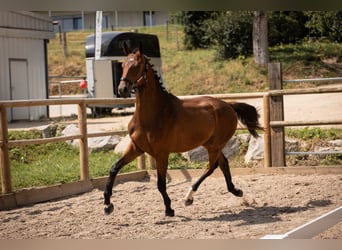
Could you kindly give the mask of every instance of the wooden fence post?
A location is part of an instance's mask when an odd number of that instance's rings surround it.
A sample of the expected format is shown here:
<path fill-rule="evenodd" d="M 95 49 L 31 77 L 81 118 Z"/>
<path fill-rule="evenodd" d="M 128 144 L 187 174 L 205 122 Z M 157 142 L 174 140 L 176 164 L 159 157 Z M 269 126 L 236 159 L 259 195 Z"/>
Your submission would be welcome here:
<path fill-rule="evenodd" d="M 282 167 L 285 166 L 285 144 L 284 127 L 274 127 L 270 126 L 271 144 L 271 160 L 272 166 Z M 282 72 L 280 63 L 269 63 L 268 67 L 269 83 L 269 90 L 278 90 L 282 89 Z M 269 98 L 270 112 L 270 121 L 283 121 L 284 119 L 283 96 L 282 95 L 278 96 L 272 96 Z"/>
<path fill-rule="evenodd" d="M 0 165 L 1 171 L 2 189 L 2 193 L 6 194 L 7 193 L 11 193 L 12 191 L 11 174 L 10 163 L 9 154 L 8 137 L 7 116 L 6 107 L 1 105 L 0 108 Z"/>
<path fill-rule="evenodd" d="M 89 171 L 88 150 L 88 146 L 87 125 L 87 119 L 86 106 L 85 102 L 82 102 L 78 104 L 78 120 L 79 130 L 81 135 L 81 139 L 79 140 L 80 160 L 80 179 L 83 180 L 88 180 L 89 178 Z"/>
<path fill-rule="evenodd" d="M 145 153 L 141 154 L 137 159 L 137 161 L 138 169 L 143 170 L 147 169 L 146 168 L 145 159 Z"/>
<path fill-rule="evenodd" d="M 269 116 L 270 111 L 269 104 L 269 96 L 267 95 L 266 94 L 263 98 L 263 115 L 264 125 L 263 123 L 264 131 L 264 167 L 270 167 L 271 165 L 271 154 L 270 135 Z"/>
<path fill-rule="evenodd" d="M 152 158 L 152 156 L 148 154 L 148 163 L 149 169 L 153 169 L 152 170 L 156 169 L 156 162 L 154 158 L 153 156 Z"/>

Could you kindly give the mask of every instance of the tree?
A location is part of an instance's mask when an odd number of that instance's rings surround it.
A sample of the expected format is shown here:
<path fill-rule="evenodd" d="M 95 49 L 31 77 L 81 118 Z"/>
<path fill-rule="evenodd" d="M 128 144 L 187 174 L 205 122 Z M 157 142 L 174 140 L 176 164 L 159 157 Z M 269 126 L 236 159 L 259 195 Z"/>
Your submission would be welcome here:
<path fill-rule="evenodd" d="M 273 11 L 269 13 L 268 18 L 269 28 L 268 32 L 269 42 L 269 46 L 274 46 L 282 44 L 296 43 L 302 41 L 308 34 L 308 30 L 305 26 L 306 22 L 307 22 L 308 18 L 302 11 Z"/>
<path fill-rule="evenodd" d="M 184 45 L 186 49 L 207 48 L 210 44 L 210 38 L 207 33 L 206 21 L 211 18 L 214 12 L 206 11 L 182 11 L 180 14 L 181 23 L 183 24 L 184 28 L 185 37 L 184 38 Z"/>
<path fill-rule="evenodd" d="M 335 42 L 342 42 L 342 11 L 273 11 L 269 12 L 259 11 L 252 12 L 248 11 L 190 11 L 188 12 L 182 12 L 182 22 L 185 34 L 184 43 L 186 49 L 207 48 L 213 45 L 216 50 L 216 54 L 219 59 L 224 59 L 250 56 L 254 54 L 255 63 L 265 64 L 269 61 L 268 47 L 285 44 L 301 42 L 309 36 L 324 36 Z"/>
<path fill-rule="evenodd" d="M 213 43 L 216 47 L 217 57 L 220 59 L 224 59 L 242 57 L 246 57 L 252 55 L 253 51 L 252 38 L 252 19 L 253 17 L 252 12 L 246 11 L 228 11 L 218 13 L 215 19 L 208 20 L 207 24 L 209 33 Z"/>
<path fill-rule="evenodd" d="M 254 59 L 257 64 L 266 65 L 269 61 L 268 39 L 268 28 L 267 13 L 264 11 L 254 11 L 253 26 L 253 51 Z"/>
<path fill-rule="evenodd" d="M 308 18 L 306 26 L 309 30 L 309 35 L 315 37 L 325 37 L 329 38 L 329 40 L 338 42 L 342 42 L 342 11 L 306 11 L 305 14 Z"/>

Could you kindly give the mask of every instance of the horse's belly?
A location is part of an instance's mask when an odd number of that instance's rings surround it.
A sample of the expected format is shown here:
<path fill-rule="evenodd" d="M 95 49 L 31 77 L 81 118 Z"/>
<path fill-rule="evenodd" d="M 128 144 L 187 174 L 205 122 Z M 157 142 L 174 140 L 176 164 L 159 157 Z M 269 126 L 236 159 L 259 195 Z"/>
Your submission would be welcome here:
<path fill-rule="evenodd" d="M 208 128 L 198 129 L 200 128 L 184 129 L 186 128 L 181 129 L 176 133 L 173 134 L 175 135 L 171 138 L 172 143 L 170 143 L 170 151 L 173 152 L 183 152 L 188 151 L 202 145 L 207 142 L 211 138 L 212 134 L 211 127 L 206 127 Z"/>

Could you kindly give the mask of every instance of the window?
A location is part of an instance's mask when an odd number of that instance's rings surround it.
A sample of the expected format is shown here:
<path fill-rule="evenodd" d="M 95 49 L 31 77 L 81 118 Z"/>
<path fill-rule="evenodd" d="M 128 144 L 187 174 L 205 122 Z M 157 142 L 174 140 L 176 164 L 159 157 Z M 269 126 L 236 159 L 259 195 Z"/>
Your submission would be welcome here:
<path fill-rule="evenodd" d="M 83 29 L 82 24 L 82 17 L 77 17 L 73 18 L 73 29 L 76 30 L 81 30 Z"/>
<path fill-rule="evenodd" d="M 151 26 L 155 25 L 154 15 L 154 11 L 145 11 L 143 12 L 144 14 L 144 26 Z"/>

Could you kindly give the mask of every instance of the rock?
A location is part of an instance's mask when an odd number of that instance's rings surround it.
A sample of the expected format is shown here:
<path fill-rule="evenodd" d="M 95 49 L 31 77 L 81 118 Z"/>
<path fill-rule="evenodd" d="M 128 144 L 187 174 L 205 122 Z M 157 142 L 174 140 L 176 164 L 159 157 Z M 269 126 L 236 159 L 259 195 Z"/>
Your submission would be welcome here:
<path fill-rule="evenodd" d="M 193 162 L 198 162 L 196 163 L 203 162 L 207 162 L 208 160 L 208 154 L 206 149 L 202 146 L 201 146 L 192 150 L 182 153 L 182 156 L 188 160 L 188 161 Z"/>
<path fill-rule="evenodd" d="M 237 136 L 241 143 L 249 143 L 249 141 L 251 137 L 251 135 L 249 134 L 239 134 L 235 135 Z"/>
<path fill-rule="evenodd" d="M 298 140 L 287 138 L 285 138 L 285 147 L 287 152 L 295 152 L 300 151 L 300 145 L 298 141 Z"/>
<path fill-rule="evenodd" d="M 129 144 L 131 140 L 129 135 L 127 134 L 126 136 L 122 138 L 118 144 L 116 146 L 114 150 L 115 154 L 116 153 L 122 154 L 125 151 Z"/>
<path fill-rule="evenodd" d="M 249 141 L 249 144 L 247 152 L 245 156 L 245 162 L 248 163 L 253 162 L 251 161 L 263 160 L 264 158 L 264 137 L 265 136 L 261 135 L 257 138 L 251 137 Z"/>
<path fill-rule="evenodd" d="M 332 151 L 334 150 L 330 147 L 325 147 L 317 146 L 313 149 L 317 152 L 327 152 Z"/>
<path fill-rule="evenodd" d="M 100 150 L 110 150 L 114 148 L 120 141 L 120 137 L 116 135 L 112 135 L 114 136 L 108 136 L 98 137 L 88 138 L 88 148 L 93 151 Z M 79 134 L 79 129 L 76 125 L 72 124 L 66 126 L 64 130 L 62 131 L 62 135 L 67 136 Z M 71 145 L 78 147 L 79 145 L 79 140 L 78 139 L 74 140 L 68 141 Z M 92 133 L 101 132 L 101 131 L 90 129 L 89 128 L 88 133 Z"/>
<path fill-rule="evenodd" d="M 67 125 L 62 131 L 61 134 L 64 136 L 68 136 L 75 135 L 79 134 L 79 130 L 77 126 L 73 124 L 69 124 L 71 125 Z M 71 140 L 69 141 L 66 142 L 72 145 L 75 146 L 77 146 L 78 148 L 79 144 L 78 140 Z"/>
<path fill-rule="evenodd" d="M 333 140 L 329 141 L 329 144 L 335 147 L 342 147 L 342 139 L 336 139 L 338 140 Z"/>
<path fill-rule="evenodd" d="M 201 146 L 192 150 L 182 153 L 182 156 L 186 158 L 189 161 L 200 163 L 201 162 L 208 162 L 208 154 L 206 149 L 202 146 Z M 236 136 L 233 136 L 222 150 L 226 158 L 227 157 L 228 158 L 234 155 L 238 152 L 240 145 L 241 144 L 239 140 Z"/>
<path fill-rule="evenodd" d="M 48 138 L 55 137 L 56 135 L 57 126 L 54 124 L 49 124 L 47 125 L 39 126 L 34 129 L 36 129 L 42 133 L 43 138 Z"/>
<path fill-rule="evenodd" d="M 94 151 L 95 150 L 110 150 L 114 149 L 116 145 L 120 142 L 120 137 L 115 135 L 113 136 L 108 136 L 100 137 L 88 138 L 88 148 Z"/>
<path fill-rule="evenodd" d="M 238 137 L 237 136 L 233 136 L 228 142 L 225 147 L 224 147 L 222 151 L 226 158 L 229 158 L 235 155 L 239 150 L 241 143 Z"/>

